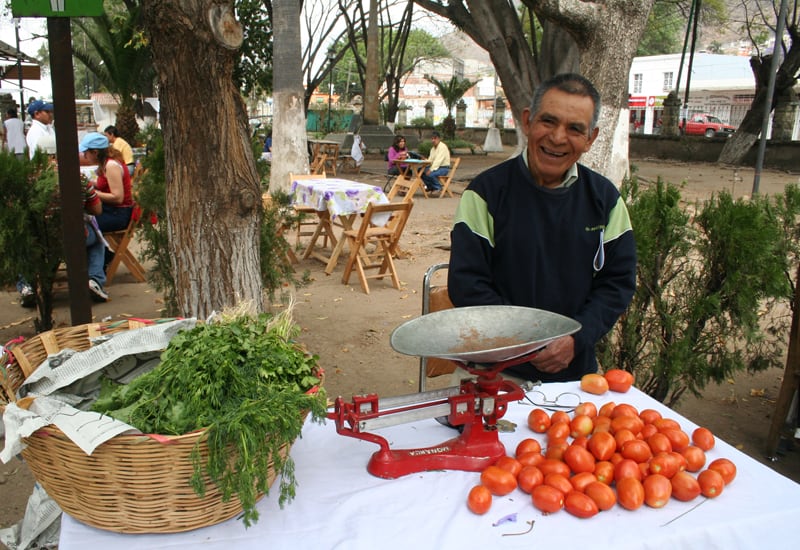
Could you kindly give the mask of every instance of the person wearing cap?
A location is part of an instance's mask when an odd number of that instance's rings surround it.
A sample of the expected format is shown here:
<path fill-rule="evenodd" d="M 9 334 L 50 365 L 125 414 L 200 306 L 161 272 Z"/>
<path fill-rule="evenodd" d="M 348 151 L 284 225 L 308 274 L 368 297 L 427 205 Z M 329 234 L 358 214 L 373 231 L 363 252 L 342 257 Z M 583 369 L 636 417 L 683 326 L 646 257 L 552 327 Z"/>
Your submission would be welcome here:
<path fill-rule="evenodd" d="M 99 132 L 91 132 L 84 135 L 79 144 L 79 152 L 90 162 L 98 166 L 95 186 L 97 195 L 102 203 L 102 212 L 96 219 L 101 231 L 116 231 L 125 229 L 129 223 L 134 204 L 132 194 L 131 177 L 120 152 L 110 146 L 108 138 Z"/>
<path fill-rule="evenodd" d="M 441 141 L 441 137 L 439 133 L 435 131 L 431 135 L 432 147 L 429 154 L 430 166 L 426 168 L 422 176 L 423 181 L 428 192 L 437 192 L 441 190 L 442 186 L 438 179 L 438 176 L 445 176 L 449 173 L 450 167 L 450 152 L 446 144 Z"/>
<path fill-rule="evenodd" d="M 120 136 L 116 126 L 110 125 L 104 129 L 103 133 L 108 139 L 111 146 L 122 154 L 123 161 L 128 167 L 130 174 L 133 174 L 134 166 L 134 156 L 132 148 L 127 141 Z"/>
<path fill-rule="evenodd" d="M 26 137 L 29 157 L 32 159 L 37 149 L 41 148 L 40 142 L 45 136 L 49 136 L 54 142 L 55 138 L 55 131 L 52 125 L 53 119 L 53 104 L 45 102 L 41 100 L 35 100 L 29 104 L 27 110 L 32 120 L 31 125 Z"/>

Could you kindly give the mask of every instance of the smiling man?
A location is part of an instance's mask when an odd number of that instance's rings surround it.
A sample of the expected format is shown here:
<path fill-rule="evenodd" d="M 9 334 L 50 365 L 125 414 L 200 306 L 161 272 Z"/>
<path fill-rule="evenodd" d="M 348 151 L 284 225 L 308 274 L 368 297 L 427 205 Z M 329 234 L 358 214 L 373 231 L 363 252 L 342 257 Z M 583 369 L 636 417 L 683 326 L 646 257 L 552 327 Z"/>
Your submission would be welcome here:
<path fill-rule="evenodd" d="M 451 235 L 451 251 L 448 276 L 448 292 L 455 307 L 504 304 L 540 308 L 570 317 L 582 323 L 580 332 L 553 341 L 529 363 L 507 369 L 508 373 L 527 380 L 556 381 L 576 380 L 598 368 L 595 353 L 596 342 L 609 331 L 632 298 L 635 287 L 636 258 L 634 238 L 626 206 L 613 182 L 577 162 L 590 149 L 598 134 L 600 96 L 591 82 L 577 74 L 560 74 L 541 84 L 536 90 L 531 106 L 522 112 L 522 127 L 529 143 L 523 153 L 478 175 L 468 186 L 459 203 Z"/>

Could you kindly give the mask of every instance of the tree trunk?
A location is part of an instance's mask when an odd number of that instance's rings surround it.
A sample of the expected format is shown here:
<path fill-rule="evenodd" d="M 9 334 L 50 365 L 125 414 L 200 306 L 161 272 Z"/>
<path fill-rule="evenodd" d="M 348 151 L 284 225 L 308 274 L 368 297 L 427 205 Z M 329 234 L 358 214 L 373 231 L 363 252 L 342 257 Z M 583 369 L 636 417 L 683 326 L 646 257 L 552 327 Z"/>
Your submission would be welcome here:
<path fill-rule="evenodd" d="M 773 98 L 767 98 L 767 91 L 772 59 L 771 54 L 760 58 L 754 57 L 750 59 L 756 85 L 756 93 L 750 108 L 743 119 L 738 129 L 725 144 L 718 159 L 720 163 L 739 165 L 760 135 L 764 114 L 764 110 L 769 108 L 771 112 L 775 105 L 774 98 L 778 97 L 791 90 L 796 82 L 795 76 L 800 68 L 800 43 L 797 26 L 793 24 L 788 26 L 791 40 L 791 44 L 782 61 L 776 75 Z"/>
<path fill-rule="evenodd" d="M 309 167 L 304 96 L 301 54 L 299 3 L 295 0 L 273 0 L 273 95 L 274 104 L 273 117 L 273 151 L 270 178 L 270 192 L 281 191 L 289 193 L 290 189 L 289 173 L 309 173 Z"/>
<path fill-rule="evenodd" d="M 379 70 L 378 55 L 379 57 L 379 47 L 378 38 L 379 34 L 377 13 L 378 11 L 378 0 L 370 0 L 370 10 L 368 16 L 367 41 L 366 49 L 367 51 L 367 61 L 366 66 L 363 105 L 364 124 L 369 125 L 376 125 L 380 123 L 379 110 L 379 106 L 380 100 L 378 95 L 381 78 L 378 74 Z"/>
<path fill-rule="evenodd" d="M 619 185 L 629 173 L 628 158 L 628 76 L 631 64 L 652 7 L 654 0 L 611 0 L 604 2 L 589 2 L 577 0 L 527 0 L 526 4 L 530 5 L 540 17 L 555 23 L 573 37 L 581 54 L 580 72 L 594 83 L 601 95 L 602 105 L 599 123 L 600 133 L 591 150 L 583 156 L 582 162 L 601 173 Z M 558 52 L 548 52 L 554 56 Z"/>
<path fill-rule="evenodd" d="M 151 41 L 155 65 L 160 83 L 161 120 L 164 136 L 167 220 L 178 306 L 181 315 L 204 318 L 227 307 L 245 303 L 254 311 L 263 311 L 259 250 L 261 210 L 260 186 L 251 149 L 245 106 L 232 78 L 233 67 L 242 38 L 242 29 L 234 17 L 234 2 L 214 0 L 142 0 L 145 25 Z"/>
<path fill-rule="evenodd" d="M 482 0 L 450 0 L 445 4 L 429 0 L 414 0 L 418 5 L 451 20 L 489 53 L 512 109 L 518 131 L 520 146 L 524 146 L 524 137 L 519 130 L 522 110 L 529 106 L 536 85 L 549 76 L 544 70 L 575 70 L 573 42 L 580 53 L 579 70 L 596 85 L 602 97 L 602 108 L 599 122 L 600 134 L 591 151 L 581 160 L 619 185 L 628 172 L 628 142 L 627 87 L 630 66 L 654 0 L 610 0 L 603 2 L 579 0 L 523 0 L 524 4 L 534 10 L 541 20 L 551 22 L 570 35 L 571 39 L 548 35 L 542 46 L 540 66 L 536 66 L 517 12 L 511 2 L 486 2 Z"/>

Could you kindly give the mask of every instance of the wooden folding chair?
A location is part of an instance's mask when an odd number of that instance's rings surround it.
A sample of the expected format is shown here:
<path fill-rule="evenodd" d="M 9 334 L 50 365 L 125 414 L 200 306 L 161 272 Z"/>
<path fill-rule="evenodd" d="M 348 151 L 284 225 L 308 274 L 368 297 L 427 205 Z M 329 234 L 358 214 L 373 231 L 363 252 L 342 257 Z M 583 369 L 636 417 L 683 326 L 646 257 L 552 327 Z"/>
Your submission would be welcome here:
<path fill-rule="evenodd" d="M 310 171 L 311 175 L 324 175 L 326 172 L 326 168 L 327 154 L 318 154 L 313 160 L 310 167 Z"/>
<path fill-rule="evenodd" d="M 410 201 L 420 186 L 420 181 L 415 178 L 409 178 L 404 174 L 402 173 L 396 177 L 386 197 L 392 202 L 399 195 L 403 195 L 403 201 Z"/>
<path fill-rule="evenodd" d="M 141 207 L 135 203 L 128 226 L 124 230 L 103 232 L 103 236 L 114 254 L 112 261 L 108 265 L 106 271 L 106 286 L 110 286 L 120 263 L 124 263 L 129 271 L 138 282 L 145 282 L 146 277 L 144 268 L 130 250 L 129 245 L 141 221 L 143 213 Z"/>
<path fill-rule="evenodd" d="M 447 175 L 443 176 L 438 176 L 439 182 L 443 185 L 438 198 L 444 197 L 447 193 L 451 198 L 455 197 L 449 189 L 449 187 L 453 179 L 462 158 L 458 157 L 453 162 Z"/>
<path fill-rule="evenodd" d="M 342 277 L 342 282 L 348 285 L 350 276 L 354 268 L 357 270 L 361 286 L 365 293 L 370 294 L 368 279 L 381 279 L 387 276 L 391 277 L 394 288 L 400 290 L 400 285 L 392 255 L 392 251 L 401 236 L 413 206 L 413 200 L 379 205 L 370 203 L 358 229 L 344 231 L 344 236 L 347 240 L 350 247 L 350 255 Z M 384 225 L 376 224 L 376 219 L 388 214 L 393 217 Z M 378 272 L 373 274 L 367 275 L 368 270 Z M 367 247 L 372 244 L 375 248 Z"/>
<path fill-rule="evenodd" d="M 313 235 L 318 224 L 318 218 L 317 211 L 312 207 L 300 205 L 293 205 L 293 208 L 298 218 L 295 237 L 295 247 L 299 246 L 301 237 Z M 289 174 L 290 186 L 292 182 L 296 180 L 325 178 L 326 174 L 324 170 L 320 173 L 313 173 L 313 169 L 311 174 Z M 327 233 L 324 236 L 324 246 L 327 246 Z"/>
<path fill-rule="evenodd" d="M 111 285 L 113 279 L 120 264 L 123 263 L 138 282 L 146 282 L 146 273 L 142 265 L 129 249 L 129 245 L 134 236 L 143 215 L 143 211 L 135 201 L 128 226 L 123 230 L 103 232 L 103 236 L 114 254 L 113 258 L 106 268 L 106 286 Z M 136 185 L 145 172 L 140 161 L 135 168 L 130 181 L 135 199 L 136 193 Z"/>
<path fill-rule="evenodd" d="M 423 278 L 422 307 L 422 315 L 454 307 L 449 298 L 446 284 L 442 285 L 433 285 L 432 280 L 434 273 L 440 270 L 449 268 L 447 262 L 431 266 L 426 272 Z M 419 386 L 419 392 L 425 392 L 427 378 L 453 373 L 457 367 L 452 361 L 440 358 L 420 357 Z"/>

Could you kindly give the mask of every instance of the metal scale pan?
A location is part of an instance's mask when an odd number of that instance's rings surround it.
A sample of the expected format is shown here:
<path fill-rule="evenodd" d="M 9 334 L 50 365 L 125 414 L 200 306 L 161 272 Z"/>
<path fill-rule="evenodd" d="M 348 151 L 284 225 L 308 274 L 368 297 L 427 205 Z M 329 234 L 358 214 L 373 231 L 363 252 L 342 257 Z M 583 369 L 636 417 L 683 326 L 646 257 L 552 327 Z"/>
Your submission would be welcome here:
<path fill-rule="evenodd" d="M 424 315 L 406 322 L 392 332 L 390 342 L 393 349 L 404 354 L 425 357 L 435 357 L 467 363 L 486 364 L 500 363 L 524 356 L 544 347 L 552 341 L 580 330 L 581 326 L 577 321 L 559 314 L 539 309 L 504 305 L 463 307 L 443 310 Z"/>

